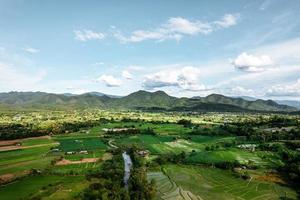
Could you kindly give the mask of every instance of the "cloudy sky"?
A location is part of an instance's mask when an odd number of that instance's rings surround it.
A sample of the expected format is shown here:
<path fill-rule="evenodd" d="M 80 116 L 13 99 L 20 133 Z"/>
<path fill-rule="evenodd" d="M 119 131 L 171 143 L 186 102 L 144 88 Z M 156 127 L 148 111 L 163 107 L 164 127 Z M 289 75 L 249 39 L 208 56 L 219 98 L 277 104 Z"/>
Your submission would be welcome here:
<path fill-rule="evenodd" d="M 163 90 L 173 96 L 202 96 L 213 93 L 219 93 L 232 96 L 250 96 L 267 99 L 300 99 L 300 0 L 265 0 L 199 1 L 169 0 L 161 1 L 155 0 L 109 1 L 99 0 L 95 1 L 61 0 L 43 1 L 35 0 L 0 0 L 0 92 L 17 91 L 40 91 L 60 93 L 80 93 L 95 91 L 118 95 L 125 95 L 141 89 L 150 91 Z"/>

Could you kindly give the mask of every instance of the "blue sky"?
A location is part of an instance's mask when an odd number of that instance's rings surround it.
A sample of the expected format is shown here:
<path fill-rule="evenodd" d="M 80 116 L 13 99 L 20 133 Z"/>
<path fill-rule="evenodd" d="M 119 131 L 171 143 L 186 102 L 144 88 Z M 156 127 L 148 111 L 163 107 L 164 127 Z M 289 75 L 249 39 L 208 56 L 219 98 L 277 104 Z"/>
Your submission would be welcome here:
<path fill-rule="evenodd" d="M 300 0 L 276 0 L 188 1 L 179 0 L 161 1 L 86 1 L 66 0 L 62 1 L 0 0 L 0 92 L 17 91 L 40 91 L 60 93 L 80 93 L 95 91 L 119 95 L 125 95 L 140 89 L 152 91 L 163 90 L 173 96 L 203 96 L 212 93 L 219 93 L 232 96 L 252 96 L 267 99 L 300 99 Z"/>

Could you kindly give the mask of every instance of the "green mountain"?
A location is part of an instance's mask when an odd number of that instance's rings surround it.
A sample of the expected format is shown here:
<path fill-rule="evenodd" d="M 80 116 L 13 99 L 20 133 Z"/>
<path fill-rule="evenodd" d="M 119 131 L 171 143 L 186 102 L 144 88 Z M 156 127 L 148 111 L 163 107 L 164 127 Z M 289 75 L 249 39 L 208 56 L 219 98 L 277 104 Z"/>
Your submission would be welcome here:
<path fill-rule="evenodd" d="M 171 108 L 177 100 L 177 98 L 169 96 L 165 92 L 161 91 L 153 92 L 153 93 L 140 90 L 136 92 L 132 93 L 127 96 L 118 99 L 114 99 L 112 102 L 108 104 L 110 108 L 111 107 L 127 108 L 131 109 L 148 108 L 154 107 L 158 108 L 167 109 Z"/>
<path fill-rule="evenodd" d="M 116 97 L 103 94 L 99 95 L 99 93 L 88 93 L 80 95 L 75 95 L 55 94 L 40 92 L 18 92 L 0 93 L 0 109 L 7 108 L 11 109 L 16 108 L 55 109 L 95 108 L 112 109 L 110 108 L 119 109 L 129 109 L 152 110 L 186 111 L 199 111 L 203 112 L 210 111 L 216 111 L 220 112 L 224 111 L 229 112 L 260 111 L 272 111 L 288 112 L 297 111 L 297 109 L 293 107 L 278 104 L 271 100 L 262 100 L 248 101 L 242 98 L 237 98 L 229 97 L 217 94 L 212 94 L 206 97 L 188 98 L 179 98 L 170 96 L 163 91 L 149 92 L 140 90 L 123 97 Z"/>

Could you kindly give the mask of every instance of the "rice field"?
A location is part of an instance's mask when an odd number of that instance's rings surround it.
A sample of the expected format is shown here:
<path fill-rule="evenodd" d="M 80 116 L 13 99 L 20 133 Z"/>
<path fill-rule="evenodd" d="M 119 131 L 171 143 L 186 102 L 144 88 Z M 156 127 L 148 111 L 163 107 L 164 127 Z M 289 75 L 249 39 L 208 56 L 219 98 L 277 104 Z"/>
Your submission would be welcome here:
<path fill-rule="evenodd" d="M 80 137 L 73 137 L 71 138 L 62 138 L 56 139 L 60 144 L 58 147 L 58 149 L 62 150 L 63 152 L 74 151 L 80 151 L 85 150 L 89 151 L 103 149 L 101 150 L 105 150 L 107 147 L 102 141 L 100 137 L 90 137 L 86 138 Z"/>
<path fill-rule="evenodd" d="M 87 186 L 84 176 L 57 176 L 44 175 L 40 176 L 30 176 L 14 182 L 5 186 L 0 187 L 0 195 L 1 199 L 13 200 L 26 199 L 47 199 L 51 200 L 62 199 L 66 200 L 70 199 L 74 199 L 79 193 L 82 190 Z"/>
<path fill-rule="evenodd" d="M 210 168 L 195 166 L 171 165 L 163 166 L 163 172 L 152 172 L 148 173 L 148 179 L 155 179 L 158 191 L 157 199 L 162 199 L 167 200 L 172 199 L 197 200 L 201 199 L 206 200 L 228 200 L 232 199 L 251 200 L 249 199 L 258 200 L 279 199 L 286 196 L 291 199 L 297 199 L 297 195 L 295 191 L 287 187 L 270 182 L 259 181 L 254 179 L 246 180 L 233 176 L 232 172 L 214 168 Z"/>

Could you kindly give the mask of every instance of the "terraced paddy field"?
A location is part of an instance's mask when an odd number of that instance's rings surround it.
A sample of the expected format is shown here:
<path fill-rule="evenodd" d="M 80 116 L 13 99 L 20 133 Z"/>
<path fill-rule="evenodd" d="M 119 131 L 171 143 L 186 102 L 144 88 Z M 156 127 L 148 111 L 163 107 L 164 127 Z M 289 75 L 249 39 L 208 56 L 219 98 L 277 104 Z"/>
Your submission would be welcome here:
<path fill-rule="evenodd" d="M 247 150 L 243 150 L 236 148 L 232 148 L 224 150 L 206 151 L 201 151 L 193 154 L 189 156 L 186 160 L 191 163 L 195 164 L 199 163 L 214 164 L 225 161 L 232 162 L 237 161 L 242 164 L 247 164 L 252 163 L 252 164 L 257 166 L 264 167 L 268 166 L 272 164 L 271 162 L 264 159 L 262 159 L 263 153 L 246 151 Z"/>
<path fill-rule="evenodd" d="M 172 165 L 163 166 L 163 172 L 152 172 L 148 173 L 148 180 L 154 179 L 156 180 L 158 192 L 157 199 L 172 200 L 170 199 L 199 200 L 201 199 L 206 200 L 229 200 L 233 199 L 248 200 L 268 200 L 279 199 L 285 197 L 296 200 L 297 196 L 296 192 L 287 187 L 276 184 L 272 182 L 261 181 L 254 179 L 248 180 L 244 180 L 233 175 L 232 172 L 219 169 L 196 166 Z"/>
<path fill-rule="evenodd" d="M 1 199 L 5 200 L 32 199 L 41 199 L 45 200 L 47 199 L 51 200 L 64 199 L 64 200 L 73 199 L 86 187 L 87 187 L 87 183 L 84 176 L 56 176 L 45 175 L 41 176 L 30 176 L 1 187 L 0 188 L 0 195 Z"/>

